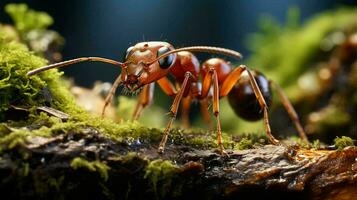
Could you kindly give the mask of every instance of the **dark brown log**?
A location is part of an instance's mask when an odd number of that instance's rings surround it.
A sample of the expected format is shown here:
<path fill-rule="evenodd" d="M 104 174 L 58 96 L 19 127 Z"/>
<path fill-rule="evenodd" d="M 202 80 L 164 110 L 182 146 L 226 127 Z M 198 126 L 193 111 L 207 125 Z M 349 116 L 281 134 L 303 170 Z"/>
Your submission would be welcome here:
<path fill-rule="evenodd" d="M 199 149 L 176 142 L 168 144 L 166 153 L 162 155 L 157 153 L 157 144 L 152 144 L 148 141 L 126 142 L 116 142 L 104 136 L 92 128 L 88 128 L 82 133 L 77 132 L 62 134 L 49 138 L 34 136 L 28 137 L 26 143 L 4 152 L 0 157 L 0 191 L 10 197 L 17 199 L 357 199 L 357 147 L 348 147 L 341 151 L 323 150 L 308 150 L 297 147 L 291 147 L 268 145 L 256 147 L 255 149 L 228 152 L 229 156 L 220 156 L 215 150 Z M 78 156 L 90 162 L 99 161 L 109 168 L 104 170 L 83 167 L 75 168 L 71 164 Z M 159 159 L 170 160 L 173 164 L 167 168 L 159 165 L 158 170 L 148 175 L 148 166 Z M 191 137 L 189 134 L 182 137 Z"/>

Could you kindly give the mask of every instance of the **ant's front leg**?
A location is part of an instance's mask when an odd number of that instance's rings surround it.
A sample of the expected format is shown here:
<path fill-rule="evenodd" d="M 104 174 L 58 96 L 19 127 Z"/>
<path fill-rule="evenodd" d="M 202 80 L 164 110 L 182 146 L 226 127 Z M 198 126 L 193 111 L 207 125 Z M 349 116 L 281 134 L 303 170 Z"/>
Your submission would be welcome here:
<path fill-rule="evenodd" d="M 121 75 L 119 75 L 113 84 L 105 100 L 105 103 L 102 109 L 102 117 L 104 117 L 105 111 L 107 106 L 112 103 L 113 98 L 115 94 L 116 90 L 121 83 L 122 83 L 122 79 Z"/>
<path fill-rule="evenodd" d="M 167 77 L 162 77 L 164 78 L 159 79 L 157 82 L 160 87 L 163 91 L 163 92 L 169 96 L 174 96 L 178 93 L 177 92 L 174 86 L 171 82 Z"/>
<path fill-rule="evenodd" d="M 151 84 L 144 86 L 144 88 L 142 92 L 140 93 L 138 102 L 134 111 L 132 120 L 138 120 L 144 108 L 151 104 L 153 97 L 154 93 L 154 89 L 155 83 L 151 83 Z M 167 77 L 163 77 L 157 81 L 158 84 L 163 91 L 163 92 L 169 96 L 174 96 L 177 92 L 175 88 L 168 78 Z"/>
<path fill-rule="evenodd" d="M 145 85 L 143 89 L 139 95 L 139 98 L 135 109 L 132 118 L 132 120 L 138 120 L 144 108 L 145 108 L 150 105 L 153 99 L 154 92 L 155 82 L 154 82 L 147 85 Z"/>
<path fill-rule="evenodd" d="M 186 72 L 185 74 L 185 78 L 178 93 L 176 95 L 170 110 L 171 118 L 165 130 L 161 141 L 159 146 L 158 151 L 159 153 L 163 153 L 165 148 L 165 144 L 166 144 L 169 132 L 170 131 L 177 114 L 178 108 L 179 106 L 184 93 L 188 88 L 186 87 L 190 87 L 189 84 L 190 78 L 192 78 L 192 74 L 190 72 Z"/>

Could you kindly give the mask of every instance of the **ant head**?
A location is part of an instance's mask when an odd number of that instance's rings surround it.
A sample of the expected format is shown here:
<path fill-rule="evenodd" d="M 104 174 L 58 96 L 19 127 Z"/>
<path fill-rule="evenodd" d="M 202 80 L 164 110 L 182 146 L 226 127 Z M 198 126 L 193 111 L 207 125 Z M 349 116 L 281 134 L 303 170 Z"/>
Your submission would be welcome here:
<path fill-rule="evenodd" d="M 158 57 L 174 49 L 172 45 L 168 43 L 164 42 L 142 42 L 128 48 L 125 54 L 124 59 L 124 66 L 122 72 L 122 77 L 123 83 L 129 91 L 134 91 L 140 88 L 145 85 L 155 81 L 167 75 L 176 58 L 176 54 L 171 54 L 164 57 L 158 60 L 156 60 Z"/>

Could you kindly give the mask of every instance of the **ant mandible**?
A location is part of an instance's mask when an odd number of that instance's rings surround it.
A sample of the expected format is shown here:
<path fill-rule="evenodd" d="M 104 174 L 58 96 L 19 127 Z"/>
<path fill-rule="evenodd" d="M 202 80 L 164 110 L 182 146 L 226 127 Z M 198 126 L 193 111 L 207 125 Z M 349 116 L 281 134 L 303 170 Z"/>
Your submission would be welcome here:
<path fill-rule="evenodd" d="M 160 153 L 164 152 L 165 146 L 169 132 L 176 117 L 181 100 L 183 100 L 183 110 L 188 110 L 192 100 L 199 100 L 203 106 L 207 106 L 209 100 L 213 99 L 213 113 L 216 119 L 216 126 L 218 138 L 218 145 L 222 154 L 224 153 L 224 148 L 222 144 L 219 105 L 219 99 L 228 95 L 230 105 L 236 113 L 244 119 L 253 121 L 264 118 L 264 123 L 265 131 L 269 139 L 272 144 L 279 144 L 279 140 L 275 139 L 271 132 L 268 116 L 268 107 L 271 102 L 271 93 L 270 84 L 274 86 L 286 110 L 293 122 L 300 136 L 303 140 L 307 141 L 307 138 L 296 113 L 293 107 L 280 87 L 273 82 L 266 79 L 264 75 L 257 71 L 252 71 L 243 64 L 233 69 L 231 65 L 223 59 L 213 58 L 206 61 L 201 65 L 198 60 L 191 52 L 202 52 L 226 55 L 238 59 L 242 58 L 241 54 L 235 51 L 223 48 L 206 46 L 195 46 L 176 49 L 170 44 L 166 42 L 142 42 L 128 48 L 124 58 L 124 62 L 120 62 L 109 59 L 98 57 L 84 57 L 70 60 L 42 67 L 28 72 L 27 75 L 30 76 L 49 69 L 61 67 L 85 61 L 95 61 L 109 63 L 121 67 L 122 71 L 113 84 L 103 106 L 102 115 L 104 115 L 106 107 L 111 103 L 116 90 L 118 86 L 123 85 L 125 89 L 131 92 L 136 92 L 141 89 L 137 105 L 133 115 L 133 119 L 138 119 L 143 109 L 152 102 L 155 82 L 159 85 L 165 94 L 175 97 L 170 110 L 171 117 L 165 130 L 158 149 Z M 167 76 L 172 74 L 179 87 L 178 92 Z M 209 119 L 209 114 L 206 109 L 201 109 L 203 116 L 205 120 Z M 183 116 L 188 120 L 187 114 Z"/>

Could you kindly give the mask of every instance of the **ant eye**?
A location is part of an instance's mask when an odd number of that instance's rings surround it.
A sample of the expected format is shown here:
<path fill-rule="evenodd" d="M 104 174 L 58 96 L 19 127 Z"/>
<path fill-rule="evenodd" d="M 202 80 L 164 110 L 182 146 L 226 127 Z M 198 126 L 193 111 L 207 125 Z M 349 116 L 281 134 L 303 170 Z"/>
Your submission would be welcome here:
<path fill-rule="evenodd" d="M 132 46 L 130 47 L 129 47 L 124 55 L 123 60 L 124 63 L 127 59 L 130 53 L 133 49 L 135 47 Z"/>
<path fill-rule="evenodd" d="M 171 66 L 174 60 L 174 54 L 171 54 L 163 58 L 158 61 L 159 63 L 160 68 L 165 69 L 166 69 Z M 161 47 L 157 52 L 157 57 L 158 57 L 170 51 L 170 49 L 169 48 L 164 46 L 165 47 Z"/>

